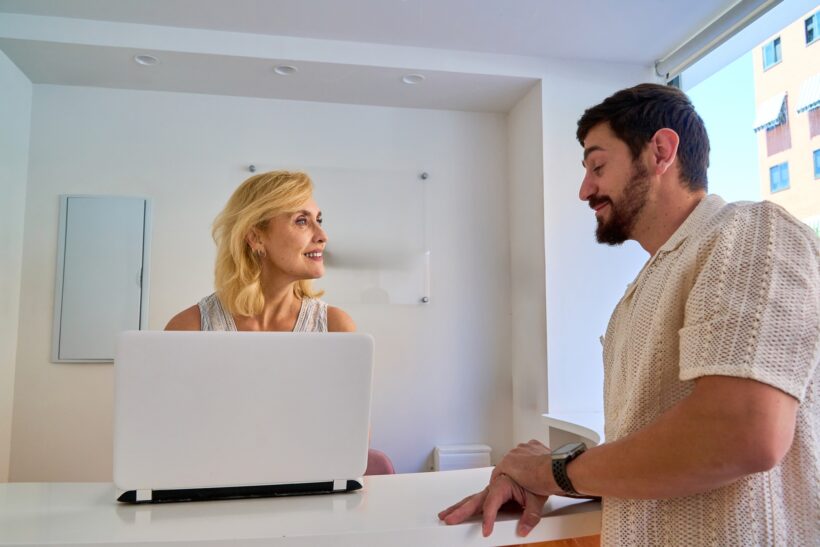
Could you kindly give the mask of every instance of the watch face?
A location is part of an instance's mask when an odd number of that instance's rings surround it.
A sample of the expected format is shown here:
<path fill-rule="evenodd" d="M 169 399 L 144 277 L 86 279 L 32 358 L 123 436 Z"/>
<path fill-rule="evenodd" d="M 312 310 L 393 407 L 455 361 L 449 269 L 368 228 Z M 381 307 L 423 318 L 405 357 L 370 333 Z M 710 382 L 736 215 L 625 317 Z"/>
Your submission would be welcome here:
<path fill-rule="evenodd" d="M 573 458 L 587 449 L 583 442 L 576 442 L 563 445 L 551 453 L 554 460 L 555 459 Z"/>

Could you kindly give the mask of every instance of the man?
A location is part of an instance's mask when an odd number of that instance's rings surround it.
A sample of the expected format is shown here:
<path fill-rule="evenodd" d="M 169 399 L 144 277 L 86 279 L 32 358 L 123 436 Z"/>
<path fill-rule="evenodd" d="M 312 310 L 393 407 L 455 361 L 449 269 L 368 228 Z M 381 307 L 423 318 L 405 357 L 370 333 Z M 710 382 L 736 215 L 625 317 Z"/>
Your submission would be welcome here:
<path fill-rule="evenodd" d="M 727 204 L 716 195 L 707 195 L 708 138 L 702 121 L 683 92 L 667 86 L 644 84 L 620 91 L 584 113 L 578 123 L 577 137 L 584 149 L 585 174 L 579 195 L 596 213 L 598 242 L 614 245 L 635 239 L 651 256 L 612 314 L 604 341 L 606 443 L 571 457 L 557 457 L 554 472 L 550 449 L 535 440 L 518 446 L 504 457 L 494 471 L 488 488 L 439 513 L 446 523 L 455 524 L 483 512 L 484 535 L 490 534 L 500 504 L 515 499 L 524 509 L 517 532 L 524 536 L 538 523 L 546 496 L 568 494 L 603 497 L 602 543 L 606 545 L 820 545 L 820 292 L 820 244 L 813 232 L 776 205 L 767 202 Z"/>

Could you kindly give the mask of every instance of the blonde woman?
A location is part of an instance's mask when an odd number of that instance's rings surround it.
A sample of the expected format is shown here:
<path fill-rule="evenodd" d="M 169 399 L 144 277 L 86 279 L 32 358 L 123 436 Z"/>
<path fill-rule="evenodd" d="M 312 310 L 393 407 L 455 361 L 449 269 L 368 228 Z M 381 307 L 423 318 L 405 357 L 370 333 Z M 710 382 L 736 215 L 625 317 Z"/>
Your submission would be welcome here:
<path fill-rule="evenodd" d="M 321 293 L 311 289 L 311 281 L 324 275 L 323 255 L 328 237 L 322 226 L 322 214 L 312 196 L 313 186 L 307 174 L 299 172 L 273 171 L 250 177 L 237 188 L 213 224 L 213 236 L 217 246 L 215 274 L 215 292 L 173 317 L 166 326 L 166 330 L 334 332 L 353 332 L 356 326 L 347 313 L 318 299 Z M 366 475 L 394 473 L 392 463 L 384 453 L 370 449 Z"/>
<path fill-rule="evenodd" d="M 323 254 L 328 238 L 322 226 L 322 214 L 312 196 L 313 185 L 307 174 L 298 172 L 273 171 L 250 177 L 237 188 L 213 224 L 213 236 L 217 246 L 215 274 L 215 292 L 171 319 L 165 330 L 204 330 L 327 332 L 349 332 L 355 330 L 355 324 L 347 313 L 318 299 L 322 293 L 311 289 L 311 281 L 324 275 Z"/>

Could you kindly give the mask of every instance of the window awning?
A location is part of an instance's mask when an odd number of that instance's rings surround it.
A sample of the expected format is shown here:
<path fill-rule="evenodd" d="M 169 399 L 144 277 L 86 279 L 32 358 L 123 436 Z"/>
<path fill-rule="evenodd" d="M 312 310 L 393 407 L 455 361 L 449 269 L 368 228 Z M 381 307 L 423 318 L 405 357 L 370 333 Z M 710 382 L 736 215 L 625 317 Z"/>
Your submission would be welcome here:
<path fill-rule="evenodd" d="M 798 113 L 811 110 L 820 107 L 820 74 L 816 74 L 803 82 L 801 86 L 798 98 L 797 109 Z"/>
<path fill-rule="evenodd" d="M 785 109 L 784 109 L 786 93 L 781 92 L 761 103 L 757 108 L 756 115 L 753 128 L 755 132 L 765 129 L 770 129 L 785 122 Z"/>

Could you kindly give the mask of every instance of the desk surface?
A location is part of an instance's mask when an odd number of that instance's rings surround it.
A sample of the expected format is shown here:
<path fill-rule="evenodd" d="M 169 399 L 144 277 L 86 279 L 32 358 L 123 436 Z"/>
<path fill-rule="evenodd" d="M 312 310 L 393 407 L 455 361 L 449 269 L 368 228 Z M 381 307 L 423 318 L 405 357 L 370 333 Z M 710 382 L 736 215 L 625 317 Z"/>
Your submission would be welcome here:
<path fill-rule="evenodd" d="M 518 512 L 502 513 L 491 537 L 483 539 L 478 519 L 454 526 L 446 526 L 437 519 L 436 512 L 485 487 L 491 468 L 366 477 L 363 490 L 347 494 L 149 505 L 125 505 L 116 503 L 114 485 L 107 483 L 0 483 L 0 545 L 59 545 L 178 546 L 193 543 L 211 546 L 383 546 L 387 545 L 400 547 L 472 545 L 506 545 L 524 543 L 515 533 Z M 553 496 L 544 507 L 545 517 L 525 540 L 530 542 L 596 534 L 600 531 L 600 503 Z"/>
<path fill-rule="evenodd" d="M 541 414 L 549 426 L 578 435 L 584 439 L 589 447 L 596 446 L 604 441 L 605 436 L 604 432 L 604 416 L 602 412 L 579 412 L 575 413 L 557 413 Z"/>

